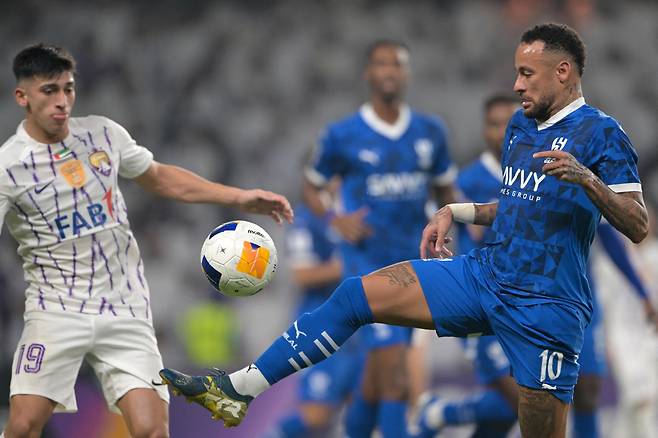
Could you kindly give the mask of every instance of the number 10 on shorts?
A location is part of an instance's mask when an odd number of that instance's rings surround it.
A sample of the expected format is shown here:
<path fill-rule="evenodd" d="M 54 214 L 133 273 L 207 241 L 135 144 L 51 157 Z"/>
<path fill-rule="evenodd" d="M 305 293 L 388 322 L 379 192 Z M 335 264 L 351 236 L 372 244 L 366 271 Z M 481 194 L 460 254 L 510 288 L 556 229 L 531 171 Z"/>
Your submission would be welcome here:
<path fill-rule="evenodd" d="M 540 374 L 540 382 L 545 382 L 547 375 L 550 380 L 555 380 L 560 376 L 562 369 L 562 363 L 564 355 L 563 353 L 555 351 L 550 351 L 546 349 L 539 355 L 542 358 Z"/>
<path fill-rule="evenodd" d="M 37 373 L 40 371 L 45 352 L 45 345 L 34 343 L 27 346 L 24 344 L 20 345 L 16 363 L 15 374 L 19 374 L 22 370 L 28 373 Z M 24 360 L 25 364 L 23 365 Z"/>

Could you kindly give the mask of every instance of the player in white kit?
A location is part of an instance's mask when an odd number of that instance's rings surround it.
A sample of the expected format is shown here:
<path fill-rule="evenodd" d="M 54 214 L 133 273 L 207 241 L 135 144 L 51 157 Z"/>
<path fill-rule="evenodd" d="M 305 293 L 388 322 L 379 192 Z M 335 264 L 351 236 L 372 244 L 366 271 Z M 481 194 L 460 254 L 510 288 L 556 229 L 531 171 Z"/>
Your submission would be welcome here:
<path fill-rule="evenodd" d="M 13 68 L 17 81 L 16 102 L 26 110 L 26 119 L 19 125 L 16 133 L 0 149 L 0 229 L 3 221 L 17 242 L 27 284 L 24 321 L 25 325 L 13 361 L 9 420 L 4 432 L 6 438 L 37 437 L 54 411 L 77 411 L 74 384 L 82 361 L 86 360 L 97 373 L 109 408 L 123 414 L 132 437 L 168 437 L 167 389 L 152 385 L 152 380 L 163 366 L 156 342 L 150 311 L 149 292 L 138 247 L 129 225 L 125 202 L 117 184 L 119 176 L 135 180 L 143 188 L 156 194 L 185 202 L 232 205 L 244 211 L 269 215 L 279 222 L 292 220 L 292 211 L 285 197 L 262 190 L 244 190 L 210 182 L 184 169 L 154 161 L 152 153 L 135 142 L 123 127 L 103 116 L 70 117 L 75 99 L 75 61 L 68 52 L 55 46 L 33 45 L 22 50 L 14 59 Z"/>

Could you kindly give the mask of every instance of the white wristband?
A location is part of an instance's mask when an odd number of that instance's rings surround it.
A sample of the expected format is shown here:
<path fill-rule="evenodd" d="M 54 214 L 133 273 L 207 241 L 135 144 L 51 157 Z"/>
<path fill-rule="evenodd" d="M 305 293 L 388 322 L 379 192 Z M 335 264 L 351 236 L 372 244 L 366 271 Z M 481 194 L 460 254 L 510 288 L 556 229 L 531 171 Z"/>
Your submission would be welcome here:
<path fill-rule="evenodd" d="M 475 217 L 475 203 L 457 203 L 455 204 L 449 204 L 445 206 L 451 210 L 453 217 L 454 221 L 465 223 L 474 223 Z"/>

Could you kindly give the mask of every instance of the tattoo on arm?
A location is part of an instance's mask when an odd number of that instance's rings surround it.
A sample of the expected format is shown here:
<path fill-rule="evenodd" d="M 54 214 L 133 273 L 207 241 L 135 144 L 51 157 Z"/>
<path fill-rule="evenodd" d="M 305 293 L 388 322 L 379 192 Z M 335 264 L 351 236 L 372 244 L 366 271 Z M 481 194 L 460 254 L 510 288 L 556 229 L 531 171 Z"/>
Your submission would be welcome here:
<path fill-rule="evenodd" d="M 417 276 L 410 270 L 408 262 L 403 262 L 383 268 L 373 273 L 372 275 L 387 277 L 390 285 L 395 285 L 405 287 L 407 287 L 413 284 L 417 283 Z"/>
<path fill-rule="evenodd" d="M 648 231 L 648 215 L 640 192 L 615 193 L 598 178 L 593 173 L 583 186 L 587 195 L 590 199 L 599 209 L 604 217 L 617 229 L 635 243 L 639 243 L 646 235 Z"/>
<path fill-rule="evenodd" d="M 475 204 L 475 215 L 474 224 L 479 225 L 488 226 L 492 226 L 497 210 L 498 204 L 496 201 L 495 203 L 479 204 Z"/>

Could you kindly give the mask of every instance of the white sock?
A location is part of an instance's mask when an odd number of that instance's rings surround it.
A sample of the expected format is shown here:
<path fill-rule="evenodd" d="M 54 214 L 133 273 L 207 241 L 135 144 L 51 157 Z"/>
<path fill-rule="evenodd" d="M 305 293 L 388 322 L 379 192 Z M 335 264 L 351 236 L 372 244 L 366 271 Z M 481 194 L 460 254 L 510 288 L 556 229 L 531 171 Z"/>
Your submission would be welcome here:
<path fill-rule="evenodd" d="M 248 395 L 254 397 L 256 397 L 270 387 L 269 383 L 257 367 L 253 364 L 252 364 L 244 368 L 229 375 L 230 380 L 235 390 L 242 395 Z"/>
<path fill-rule="evenodd" d="M 426 424 L 434 429 L 438 429 L 444 425 L 444 416 L 443 414 L 446 402 L 440 398 L 428 406 L 425 412 Z"/>

